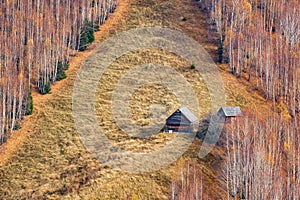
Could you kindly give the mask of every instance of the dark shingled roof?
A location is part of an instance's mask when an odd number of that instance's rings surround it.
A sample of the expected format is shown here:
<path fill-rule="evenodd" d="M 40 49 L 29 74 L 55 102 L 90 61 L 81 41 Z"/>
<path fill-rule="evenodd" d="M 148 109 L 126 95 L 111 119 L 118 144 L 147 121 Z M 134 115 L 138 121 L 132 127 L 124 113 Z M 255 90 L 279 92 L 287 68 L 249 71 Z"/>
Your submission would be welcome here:
<path fill-rule="evenodd" d="M 182 106 L 179 110 L 191 123 L 196 122 L 198 119 L 188 108 L 184 106 L 183 108 Z"/>
<path fill-rule="evenodd" d="M 226 117 L 230 117 L 241 116 L 242 113 L 240 107 L 224 106 L 220 108 L 219 113 L 222 112 L 223 112 Z"/>

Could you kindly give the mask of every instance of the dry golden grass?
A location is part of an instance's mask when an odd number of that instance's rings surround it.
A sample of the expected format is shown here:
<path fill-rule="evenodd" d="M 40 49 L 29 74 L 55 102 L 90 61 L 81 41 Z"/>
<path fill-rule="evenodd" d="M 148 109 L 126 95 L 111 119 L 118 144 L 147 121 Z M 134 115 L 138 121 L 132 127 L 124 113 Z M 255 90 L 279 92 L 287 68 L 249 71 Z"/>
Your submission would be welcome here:
<path fill-rule="evenodd" d="M 198 98 L 199 104 L 199 111 L 198 116 L 203 116 L 208 114 L 210 110 L 210 97 L 205 83 L 201 78 L 200 74 L 190 68 L 191 63 L 190 63 L 170 53 L 152 49 L 139 52 L 133 52 L 118 59 L 114 64 L 107 68 L 101 78 L 96 97 L 97 97 L 96 106 L 99 124 L 105 131 L 109 133 L 107 136 L 114 141 L 116 145 L 126 150 L 138 151 L 141 150 L 145 152 L 156 149 L 164 145 L 174 137 L 169 134 L 163 134 L 155 135 L 147 140 L 138 140 L 131 138 L 126 134 L 124 135 L 119 129 L 114 119 L 111 109 L 111 102 L 113 90 L 114 90 L 119 79 L 127 72 L 136 66 L 148 63 L 160 63 L 169 66 L 181 73 L 185 78 L 193 87 Z M 150 105 L 157 104 L 161 104 L 165 106 L 167 111 L 167 115 L 169 115 L 181 106 L 172 91 L 168 90 L 161 85 L 154 85 L 156 84 L 143 87 L 135 91 L 132 95 L 130 103 L 131 113 L 132 118 L 138 125 L 148 125 L 150 122 L 149 113 L 150 109 Z"/>
<path fill-rule="evenodd" d="M 170 182 L 177 177 L 178 169 L 188 161 L 197 159 L 200 143 L 199 139 L 195 141 L 181 159 L 160 171 L 146 174 L 131 174 L 112 170 L 95 160 L 86 150 L 82 144 L 75 128 L 72 116 L 72 94 L 74 81 L 78 70 L 81 64 L 97 44 L 110 36 L 118 32 L 142 26 L 164 26 L 183 32 L 197 40 L 215 59 L 217 54 L 217 44 L 213 36 L 207 37 L 207 29 L 206 15 L 200 12 L 196 2 L 192 0 L 174 0 L 170 1 L 162 0 L 119 0 L 119 5 L 114 13 L 96 34 L 96 42 L 85 52 L 79 53 L 71 59 L 70 68 L 67 72 L 68 78 L 53 85 L 51 94 L 42 96 L 34 92 L 34 115 L 25 118 L 21 129 L 15 132 L 13 137 L 5 146 L 1 147 L 0 170 L 0 199 L 126 199 L 136 195 L 139 199 L 168 199 L 170 194 Z M 97 97 L 97 113 L 105 111 L 105 115 L 98 115 L 101 126 L 112 134 L 108 134 L 109 138 L 122 148 L 132 151 L 148 151 L 161 146 L 167 141 L 171 139 L 173 135 L 160 134 L 146 141 L 136 140 L 118 132 L 110 112 L 110 93 L 101 93 L 105 89 L 112 90 L 114 85 L 120 76 L 133 66 L 153 60 L 164 62 L 178 70 L 195 87 L 200 103 L 203 107 L 201 115 L 209 112 L 209 100 L 205 86 L 200 80 L 199 74 L 189 69 L 190 63 L 168 53 L 154 50 L 131 53 L 120 58 L 111 66 L 107 70 L 101 81 L 107 82 L 106 89 L 99 85 Z M 262 97 L 252 91 L 251 87 L 230 75 L 226 69 L 220 67 L 227 94 L 227 105 L 239 105 L 245 108 L 255 105 L 261 110 L 266 110 L 269 106 Z M 205 191 L 212 199 L 222 199 L 224 193 L 222 189 L 222 183 L 218 178 L 222 149 L 217 147 L 206 158 L 198 160 L 204 175 L 204 181 L 208 186 Z M 143 117 L 147 110 L 140 110 L 141 106 L 146 108 L 149 103 L 164 100 L 163 90 L 155 93 L 158 99 L 151 98 L 151 94 L 160 86 L 151 85 L 143 90 L 136 91 L 136 104 L 132 103 L 133 111 L 133 118 L 140 123 L 149 123 Z M 165 104 L 173 111 L 178 105 L 170 92 Z M 118 66 L 125 66 L 116 77 L 113 69 Z M 183 22 L 182 17 L 188 19 Z"/>

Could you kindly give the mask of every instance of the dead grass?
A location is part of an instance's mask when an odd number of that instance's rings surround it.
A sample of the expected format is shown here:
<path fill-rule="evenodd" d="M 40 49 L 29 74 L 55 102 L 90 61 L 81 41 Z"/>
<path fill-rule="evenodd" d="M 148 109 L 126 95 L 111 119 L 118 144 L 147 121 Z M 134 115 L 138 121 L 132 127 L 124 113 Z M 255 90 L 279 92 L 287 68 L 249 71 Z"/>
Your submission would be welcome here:
<path fill-rule="evenodd" d="M 99 124 L 108 133 L 107 136 L 123 149 L 137 151 L 143 149 L 143 152 L 156 149 L 162 146 L 173 138 L 168 134 L 163 134 L 155 135 L 149 140 L 138 140 L 131 138 L 126 134 L 122 133 L 115 122 L 111 109 L 112 104 L 111 103 L 112 94 L 120 78 L 128 71 L 136 66 L 148 63 L 159 63 L 171 66 L 184 76 L 187 81 L 193 86 L 199 102 L 199 111 L 198 116 L 203 116 L 208 114 L 210 110 L 210 97 L 205 83 L 196 71 L 190 69 L 190 63 L 170 53 L 152 49 L 139 52 L 133 52 L 118 59 L 112 66 L 108 67 L 101 78 L 96 97 L 97 97 L 96 106 Z M 136 90 L 132 97 L 130 102 L 131 114 L 132 118 L 138 125 L 146 125 L 150 123 L 149 116 L 150 105 L 157 104 L 161 104 L 165 106 L 169 115 L 181 106 L 173 93 L 160 85 L 149 85 Z"/>
<path fill-rule="evenodd" d="M 120 0 L 116 11 L 101 28 L 101 31 L 96 33 L 96 42 L 86 51 L 78 54 L 72 58 L 70 67 L 67 72 L 68 78 L 53 85 L 51 94 L 42 96 L 35 93 L 33 95 L 35 108 L 32 116 L 26 117 L 22 124 L 22 129 L 15 132 L 13 138 L 9 140 L 7 144 L 0 149 L 0 199 L 126 199 L 136 195 L 140 199 L 168 199 L 170 192 L 170 181 L 176 177 L 180 166 L 192 159 L 197 159 L 200 141 L 196 140 L 182 158 L 168 167 L 154 173 L 132 175 L 127 173 L 112 170 L 95 160 L 84 148 L 75 129 L 72 114 L 71 95 L 76 74 L 81 64 L 97 44 L 110 36 L 118 32 L 142 26 L 164 26 L 183 32 L 197 40 L 215 59 L 217 55 L 217 46 L 213 36 L 208 37 L 206 15 L 200 12 L 197 4 L 192 0 L 175 0 L 171 1 L 161 0 Z M 98 118 L 102 127 L 109 132 L 108 136 L 117 145 L 127 150 L 136 152 L 149 151 L 164 145 L 168 140 L 172 139 L 172 135 L 160 134 L 145 141 L 133 139 L 119 132 L 112 118 L 110 106 L 111 93 L 102 91 L 112 91 L 115 84 L 119 77 L 135 65 L 155 60 L 170 65 L 183 74 L 196 90 L 197 96 L 203 107 L 199 115 L 208 113 L 210 108 L 205 85 L 201 80 L 198 74 L 189 69 L 190 63 L 166 52 L 155 50 L 135 52 L 120 58 L 111 66 L 107 70 L 101 81 L 107 83 L 105 88 L 99 84 L 97 106 Z M 246 84 L 236 79 L 225 70 L 221 71 L 227 94 L 227 105 L 239 105 L 245 108 L 256 106 L 258 110 L 268 109 L 269 104 Z M 172 110 L 176 109 L 178 105 L 171 93 L 167 91 L 158 91 L 159 86 L 152 86 L 136 91 L 135 103 L 131 104 L 133 111 L 133 118 L 140 123 L 148 123 L 145 117 L 148 111 L 140 107 L 147 108 L 148 104 L 158 101 L 163 102 Z M 205 192 L 213 199 L 221 199 L 224 195 L 219 177 L 219 168 L 221 149 L 216 147 L 206 158 L 198 160 L 205 175 L 205 183 L 210 186 Z M 121 73 L 115 73 L 115 67 L 123 66 Z M 153 93 L 159 98 L 151 98 Z M 164 99 L 167 92 L 169 100 Z M 105 115 L 98 114 L 105 111 Z M 188 20 L 183 21 L 182 16 Z"/>

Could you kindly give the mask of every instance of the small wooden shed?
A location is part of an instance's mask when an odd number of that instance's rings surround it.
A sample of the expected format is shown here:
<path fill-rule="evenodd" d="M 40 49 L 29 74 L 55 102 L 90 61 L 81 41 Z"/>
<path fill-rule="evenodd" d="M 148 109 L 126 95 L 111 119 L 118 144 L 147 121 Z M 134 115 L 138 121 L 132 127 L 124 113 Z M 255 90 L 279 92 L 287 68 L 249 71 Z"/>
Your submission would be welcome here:
<path fill-rule="evenodd" d="M 170 133 L 175 132 L 188 132 L 188 133 L 197 131 L 198 122 L 198 118 L 186 107 L 184 106 L 175 111 L 172 115 L 167 118 L 166 123 L 165 130 Z"/>
<path fill-rule="evenodd" d="M 228 122 L 230 121 L 230 118 L 242 116 L 242 113 L 240 107 L 236 106 L 224 106 L 220 108 L 217 114 L 220 117 L 225 117 L 225 121 Z"/>

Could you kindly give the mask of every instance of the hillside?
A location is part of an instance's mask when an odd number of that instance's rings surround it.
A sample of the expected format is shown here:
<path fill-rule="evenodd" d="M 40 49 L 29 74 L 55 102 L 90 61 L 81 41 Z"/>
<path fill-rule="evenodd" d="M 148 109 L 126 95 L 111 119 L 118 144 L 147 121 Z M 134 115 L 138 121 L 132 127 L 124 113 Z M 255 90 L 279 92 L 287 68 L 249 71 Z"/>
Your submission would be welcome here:
<path fill-rule="evenodd" d="M 77 73 L 84 62 L 104 40 L 115 34 L 134 28 L 146 26 L 162 26 L 182 32 L 193 38 L 204 47 L 214 60 L 218 61 L 218 42 L 216 30 L 209 26 L 207 18 L 207 12 L 194 0 L 175 0 L 171 1 L 161 0 L 119 0 L 115 12 L 111 14 L 105 23 L 100 27 L 100 31 L 95 33 L 95 41 L 85 52 L 79 52 L 71 58 L 69 68 L 66 72 L 67 78 L 53 85 L 50 94 L 43 95 L 33 92 L 34 111 L 31 116 L 26 116 L 21 125 L 21 129 L 14 131 L 13 135 L 6 144 L 0 147 L 0 199 L 135 199 L 170 199 L 172 194 L 171 189 L 172 183 L 180 182 L 181 170 L 190 163 L 197 163 L 202 175 L 204 196 L 208 199 L 226 199 L 225 183 L 221 176 L 221 165 L 224 153 L 224 147 L 216 146 L 211 153 L 201 160 L 197 156 L 201 141 L 197 138 L 187 152 L 178 160 L 169 166 L 155 172 L 140 174 L 133 174 L 114 170 L 96 160 L 84 147 L 76 130 L 72 114 L 72 98 L 73 88 Z M 196 89 L 198 98 L 201 103 L 203 120 L 209 113 L 210 101 L 205 83 L 201 81 L 201 77 L 190 68 L 191 63 L 170 53 L 151 49 L 146 51 L 133 52 L 120 58 L 108 68 L 102 79 L 103 84 L 97 88 L 97 104 L 96 108 L 100 125 L 110 132 L 108 136 L 117 145 L 127 150 L 134 151 L 148 151 L 162 146 L 171 139 L 172 135 L 160 134 L 146 140 L 139 140 L 119 133 L 114 123 L 109 109 L 111 104 L 111 92 L 119 77 L 135 65 L 154 61 L 167 64 L 180 72 Z M 240 106 L 246 110 L 254 110 L 262 114 L 268 113 L 272 104 L 264 99 L 258 91 L 254 91 L 252 85 L 243 79 L 239 79 L 231 74 L 226 64 L 218 65 L 221 74 L 226 92 L 226 105 Z M 158 91 L 158 86 L 153 85 L 136 93 L 137 107 L 133 116 L 137 121 L 142 116 L 138 111 L 147 104 L 157 103 L 168 93 L 168 106 L 172 112 L 178 105 L 174 96 L 166 91 Z M 114 74 L 115 69 L 120 67 L 118 73 Z M 148 123 L 142 120 L 138 123 Z M 156 95 L 159 99 L 151 98 Z"/>

